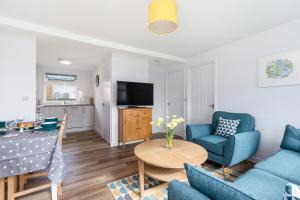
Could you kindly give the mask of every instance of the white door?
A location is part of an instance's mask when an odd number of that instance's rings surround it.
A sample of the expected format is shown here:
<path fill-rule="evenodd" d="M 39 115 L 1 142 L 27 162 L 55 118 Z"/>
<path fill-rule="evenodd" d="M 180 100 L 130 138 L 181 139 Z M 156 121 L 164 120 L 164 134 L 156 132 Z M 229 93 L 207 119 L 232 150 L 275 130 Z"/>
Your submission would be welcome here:
<path fill-rule="evenodd" d="M 105 140 L 109 143 L 111 143 L 110 131 L 111 115 L 111 84 L 107 82 L 106 82 L 100 87 L 103 87 L 103 98 L 102 107 L 101 120 L 103 127 L 102 125 L 103 136 Z"/>
<path fill-rule="evenodd" d="M 182 68 L 178 68 L 180 69 L 175 69 L 168 72 L 167 75 L 167 112 L 169 116 L 176 115 L 179 117 L 184 117 L 184 69 Z M 182 125 L 177 128 L 176 133 L 177 135 L 184 136 L 184 125 Z"/>
<path fill-rule="evenodd" d="M 83 109 L 83 126 L 86 127 L 93 127 L 95 123 L 95 110 L 94 106 L 84 106 Z"/>
<path fill-rule="evenodd" d="M 189 87 L 190 91 L 189 92 L 190 96 L 189 100 L 190 104 L 189 109 L 189 113 L 190 123 L 211 123 L 212 117 L 214 110 L 214 63 L 209 63 L 201 65 L 193 66 L 189 68 Z"/>
<path fill-rule="evenodd" d="M 79 128 L 83 127 L 83 111 L 82 106 L 67 106 L 67 128 Z"/>

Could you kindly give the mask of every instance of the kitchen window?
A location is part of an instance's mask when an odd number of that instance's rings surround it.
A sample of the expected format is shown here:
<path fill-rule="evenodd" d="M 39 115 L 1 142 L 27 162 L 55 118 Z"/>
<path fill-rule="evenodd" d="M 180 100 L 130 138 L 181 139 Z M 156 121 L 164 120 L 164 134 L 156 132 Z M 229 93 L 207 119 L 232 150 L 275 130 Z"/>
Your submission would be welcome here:
<path fill-rule="evenodd" d="M 55 74 L 50 73 L 46 73 L 45 88 L 45 98 L 47 102 L 71 101 L 76 101 L 77 99 L 77 92 L 76 75 Z"/>

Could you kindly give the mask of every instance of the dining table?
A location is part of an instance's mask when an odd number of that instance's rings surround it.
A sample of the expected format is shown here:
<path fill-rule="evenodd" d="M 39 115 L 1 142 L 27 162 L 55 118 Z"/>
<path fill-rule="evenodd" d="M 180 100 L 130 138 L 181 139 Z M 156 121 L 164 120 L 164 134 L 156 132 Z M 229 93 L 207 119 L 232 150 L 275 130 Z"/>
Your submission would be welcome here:
<path fill-rule="evenodd" d="M 8 178 L 8 182 L 14 179 L 15 176 L 21 175 L 33 172 L 46 171 L 48 177 L 51 182 L 51 186 L 52 200 L 57 200 L 57 186 L 61 184 L 66 173 L 63 155 L 61 147 L 59 141 L 59 134 L 58 130 L 44 131 L 35 130 L 31 130 L 26 132 L 21 132 L 17 131 L 12 131 L 4 136 L 0 136 L 0 183 L 4 182 L 4 178 Z M 15 194 L 10 194 L 11 190 L 8 188 L 8 197 Z"/>

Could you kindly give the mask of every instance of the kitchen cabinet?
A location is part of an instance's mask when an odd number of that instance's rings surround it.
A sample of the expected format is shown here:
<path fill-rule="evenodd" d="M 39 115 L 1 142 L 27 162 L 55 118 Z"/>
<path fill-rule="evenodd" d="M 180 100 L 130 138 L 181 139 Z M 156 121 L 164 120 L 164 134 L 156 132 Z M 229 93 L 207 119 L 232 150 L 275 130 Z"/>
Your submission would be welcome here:
<path fill-rule="evenodd" d="M 43 119 L 46 118 L 50 117 L 50 111 L 49 107 L 43 107 L 39 109 L 39 117 Z"/>
<path fill-rule="evenodd" d="M 95 110 L 94 106 L 83 106 L 83 127 L 93 127 L 95 123 Z"/>
<path fill-rule="evenodd" d="M 132 141 L 136 141 L 140 140 L 151 139 L 152 135 L 152 128 L 151 124 L 152 116 L 152 109 L 150 108 L 123 108 L 119 109 L 119 144 L 121 143 L 123 144 L 123 148 L 124 150 L 125 143 Z"/>
<path fill-rule="evenodd" d="M 94 130 L 95 122 L 95 106 L 86 104 L 87 105 L 78 104 L 76 105 L 49 105 L 37 107 L 37 117 L 38 119 L 42 119 L 52 117 L 59 117 L 61 120 L 65 113 L 67 116 L 66 132 L 77 132 L 81 131 Z"/>
<path fill-rule="evenodd" d="M 76 128 L 82 128 L 83 126 L 83 106 L 67 106 L 67 129 Z"/>
<path fill-rule="evenodd" d="M 64 106 L 56 106 L 58 107 L 54 106 L 56 107 L 49 107 L 50 118 L 51 117 L 59 117 L 57 118 L 62 119 L 64 115 L 66 112 L 65 108 L 66 109 Z"/>

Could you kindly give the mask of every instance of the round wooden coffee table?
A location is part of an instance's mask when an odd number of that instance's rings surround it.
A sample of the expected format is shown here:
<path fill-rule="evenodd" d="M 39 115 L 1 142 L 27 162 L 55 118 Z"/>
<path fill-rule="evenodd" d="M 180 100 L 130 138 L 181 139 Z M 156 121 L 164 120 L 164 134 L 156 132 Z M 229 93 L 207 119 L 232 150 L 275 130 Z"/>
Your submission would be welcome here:
<path fill-rule="evenodd" d="M 165 147 L 166 139 L 157 139 L 153 140 L 147 141 L 136 146 L 134 152 L 138 159 L 138 164 L 140 184 L 140 192 L 142 199 L 144 196 L 144 176 L 145 174 L 151 177 L 166 183 L 157 187 L 165 187 L 166 184 L 172 180 L 175 179 L 183 181 L 187 180 L 184 168 L 184 162 L 195 166 L 199 166 L 207 160 L 208 154 L 206 150 L 200 146 L 196 144 L 182 140 L 174 140 L 173 145 L 173 149 L 168 149 Z M 158 188 L 155 188 L 148 192 L 154 192 L 153 190 Z"/>

